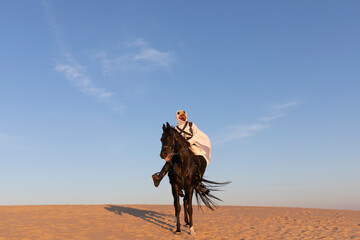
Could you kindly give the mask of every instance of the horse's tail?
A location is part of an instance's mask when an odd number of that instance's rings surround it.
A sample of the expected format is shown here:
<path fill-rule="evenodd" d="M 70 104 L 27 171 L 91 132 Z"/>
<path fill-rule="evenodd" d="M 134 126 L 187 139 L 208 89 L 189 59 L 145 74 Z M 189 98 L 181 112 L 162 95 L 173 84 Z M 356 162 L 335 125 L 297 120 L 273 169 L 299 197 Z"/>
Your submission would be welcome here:
<path fill-rule="evenodd" d="M 195 192 L 196 192 L 195 196 L 196 196 L 197 203 L 200 209 L 202 209 L 201 205 L 201 201 L 205 206 L 212 210 L 216 210 L 214 209 L 217 208 L 219 204 L 219 202 L 222 202 L 223 201 L 219 198 L 215 196 L 210 193 L 206 194 L 199 192 L 197 188 L 195 188 Z M 230 181 L 224 182 L 216 182 L 205 179 L 202 179 L 202 182 L 205 183 L 206 188 L 211 192 L 218 191 L 222 191 L 218 188 L 220 187 L 227 184 L 231 183 Z"/>

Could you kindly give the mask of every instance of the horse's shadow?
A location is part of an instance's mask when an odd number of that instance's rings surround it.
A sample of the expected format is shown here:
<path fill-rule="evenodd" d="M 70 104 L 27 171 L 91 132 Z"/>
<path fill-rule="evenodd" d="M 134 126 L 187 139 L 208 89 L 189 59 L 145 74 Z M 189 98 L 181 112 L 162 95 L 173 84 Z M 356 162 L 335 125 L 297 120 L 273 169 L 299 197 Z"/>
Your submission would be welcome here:
<path fill-rule="evenodd" d="M 127 214 L 140 218 L 148 222 L 158 226 L 165 229 L 172 231 L 172 228 L 175 226 L 168 223 L 168 218 L 173 215 L 160 213 L 155 211 L 139 209 L 135 208 L 120 206 L 109 205 L 109 206 L 104 207 L 105 209 L 118 215 Z"/>

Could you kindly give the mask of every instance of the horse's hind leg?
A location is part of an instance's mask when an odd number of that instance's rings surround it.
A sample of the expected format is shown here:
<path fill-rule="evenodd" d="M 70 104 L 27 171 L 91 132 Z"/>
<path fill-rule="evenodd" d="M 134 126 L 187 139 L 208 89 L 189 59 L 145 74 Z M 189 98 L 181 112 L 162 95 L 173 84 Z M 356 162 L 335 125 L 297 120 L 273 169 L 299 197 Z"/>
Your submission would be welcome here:
<path fill-rule="evenodd" d="M 172 192 L 174 200 L 175 215 L 176 233 L 180 233 L 181 232 L 180 227 L 180 214 L 181 208 L 179 198 L 179 189 L 177 185 L 172 185 Z"/>

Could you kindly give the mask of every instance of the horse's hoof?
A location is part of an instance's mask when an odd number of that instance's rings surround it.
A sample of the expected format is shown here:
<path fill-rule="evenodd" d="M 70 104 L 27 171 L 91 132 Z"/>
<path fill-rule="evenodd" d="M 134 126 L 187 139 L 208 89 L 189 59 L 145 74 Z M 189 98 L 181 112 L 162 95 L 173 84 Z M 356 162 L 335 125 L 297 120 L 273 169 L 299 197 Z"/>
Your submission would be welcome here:
<path fill-rule="evenodd" d="M 178 231 L 173 232 L 177 235 L 181 235 L 181 231 L 180 230 Z"/>
<path fill-rule="evenodd" d="M 195 232 L 193 227 L 190 227 L 190 235 L 196 235 L 196 232 Z"/>

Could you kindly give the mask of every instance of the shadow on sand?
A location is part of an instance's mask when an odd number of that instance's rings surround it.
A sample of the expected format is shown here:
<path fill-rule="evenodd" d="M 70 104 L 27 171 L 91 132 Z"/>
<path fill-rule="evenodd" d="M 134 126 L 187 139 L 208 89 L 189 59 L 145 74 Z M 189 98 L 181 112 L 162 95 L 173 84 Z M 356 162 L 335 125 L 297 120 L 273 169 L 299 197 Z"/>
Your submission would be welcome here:
<path fill-rule="evenodd" d="M 144 220 L 160 227 L 166 229 L 170 231 L 173 231 L 174 225 L 169 224 L 168 222 L 168 218 L 173 216 L 172 215 L 160 213 L 155 211 L 139 209 L 135 208 L 120 206 L 108 205 L 110 206 L 103 207 L 107 210 L 113 212 L 118 215 L 127 214 L 140 218 Z"/>

